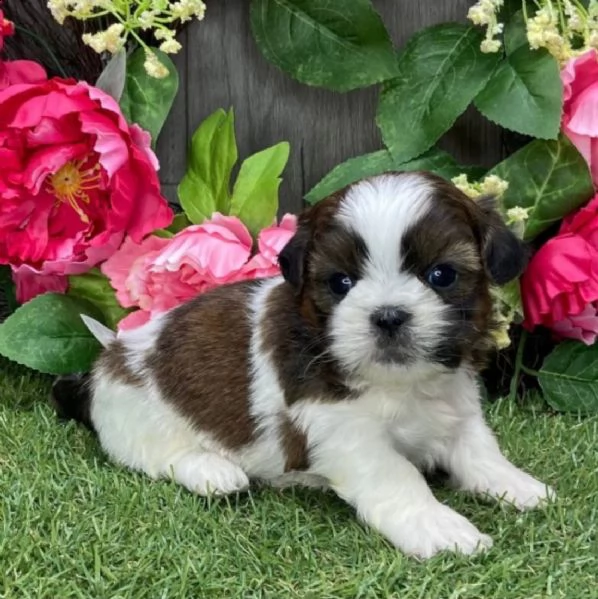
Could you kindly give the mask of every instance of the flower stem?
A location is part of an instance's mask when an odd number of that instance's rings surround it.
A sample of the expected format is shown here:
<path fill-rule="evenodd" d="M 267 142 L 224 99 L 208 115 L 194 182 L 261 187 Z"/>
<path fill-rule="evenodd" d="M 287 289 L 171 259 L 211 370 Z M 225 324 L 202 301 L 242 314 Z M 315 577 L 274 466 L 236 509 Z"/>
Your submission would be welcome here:
<path fill-rule="evenodd" d="M 518 345 L 515 362 L 515 367 L 510 386 L 509 398 L 512 402 L 516 400 L 517 393 L 520 376 L 522 369 L 525 373 L 524 367 L 522 363 L 524 350 L 528 335 L 526 330 L 523 329 Z"/>

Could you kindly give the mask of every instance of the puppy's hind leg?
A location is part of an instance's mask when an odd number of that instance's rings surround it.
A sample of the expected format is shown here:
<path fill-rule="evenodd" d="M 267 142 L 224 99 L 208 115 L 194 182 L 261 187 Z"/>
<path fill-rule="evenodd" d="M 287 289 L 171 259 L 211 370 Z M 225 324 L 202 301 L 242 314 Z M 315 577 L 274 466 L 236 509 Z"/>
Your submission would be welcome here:
<path fill-rule="evenodd" d="M 171 478 L 193 492 L 203 495 L 232 493 L 246 488 L 249 483 L 248 478 L 241 468 L 228 459 L 225 450 L 209 435 L 196 430 L 163 399 L 157 389 L 148 383 L 137 386 L 118 381 L 108 375 L 96 376 L 91 405 L 91 420 L 104 450 L 116 461 L 132 469 L 141 471 L 153 478 Z"/>

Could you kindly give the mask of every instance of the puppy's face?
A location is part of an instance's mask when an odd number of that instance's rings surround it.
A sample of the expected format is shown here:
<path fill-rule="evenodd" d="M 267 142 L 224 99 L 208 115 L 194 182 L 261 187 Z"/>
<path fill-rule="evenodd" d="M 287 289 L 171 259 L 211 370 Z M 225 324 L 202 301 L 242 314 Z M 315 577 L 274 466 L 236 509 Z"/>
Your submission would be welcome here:
<path fill-rule="evenodd" d="M 442 179 L 423 173 L 401 173 L 381 176 L 359 182 L 325 200 L 302 215 L 297 233 L 280 255 L 282 273 L 300 296 L 303 316 L 323 332 L 329 352 L 348 374 L 367 379 L 375 379 L 392 372 L 423 371 L 432 367 L 456 368 L 465 360 L 475 363 L 483 359 L 490 346 L 491 306 L 488 287 L 492 283 L 503 284 L 520 274 L 525 264 L 525 249 L 487 202 L 474 202 Z"/>

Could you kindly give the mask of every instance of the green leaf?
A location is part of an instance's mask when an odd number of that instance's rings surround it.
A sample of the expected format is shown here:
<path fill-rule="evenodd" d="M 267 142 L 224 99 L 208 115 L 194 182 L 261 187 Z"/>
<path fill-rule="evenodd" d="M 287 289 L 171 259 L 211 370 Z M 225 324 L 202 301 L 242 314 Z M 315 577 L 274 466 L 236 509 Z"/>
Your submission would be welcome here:
<path fill-rule="evenodd" d="M 22 306 L 0 325 L 0 354 L 23 365 L 45 373 L 54 374 L 65 374 L 88 371 L 99 352 L 101 347 L 80 318 L 80 314 L 85 314 L 101 321 L 101 315 L 95 307 L 88 302 L 64 295 L 49 293 L 37 297 Z"/>
<path fill-rule="evenodd" d="M 307 202 L 313 204 L 325 198 L 336 191 L 360 179 L 393 171 L 405 171 L 426 170 L 437 174 L 449 180 L 461 173 L 468 173 L 474 168 L 476 177 L 480 175 L 479 170 L 474 167 L 464 167 L 458 165 L 450 154 L 436 148 L 433 148 L 419 157 L 407 162 L 396 162 L 388 150 L 382 150 L 350 159 L 336 167 L 321 180 L 305 197 Z"/>
<path fill-rule="evenodd" d="M 522 10 L 517 10 L 513 15 L 505 26 L 504 41 L 505 50 L 507 55 L 513 54 L 517 49 L 523 46 L 527 46 L 529 49 L 529 42 L 527 38 L 527 33 L 525 19 Z M 519 7 L 521 4 L 519 1 Z"/>
<path fill-rule="evenodd" d="M 536 140 L 528 144 L 492 169 L 491 174 L 497 175 L 508 182 L 509 186 L 502 198 L 502 206 L 504 210 L 517 206 L 532 208 L 525 224 L 524 240 L 531 240 L 543 231 L 586 202 L 593 194 L 592 180 L 587 164 L 577 150 L 563 135 L 556 140 Z"/>
<path fill-rule="evenodd" d="M 545 139 L 556 139 L 560 128 L 562 101 L 562 85 L 557 61 L 546 50 L 531 50 L 527 44 L 521 46 L 510 55 L 503 59 L 483 90 L 474 101 L 476 108 L 487 118 L 503 127 L 525 135 Z"/>
<path fill-rule="evenodd" d="M 160 237 L 169 239 L 173 237 L 178 233 L 192 224 L 184 213 L 180 213 L 175 216 L 170 226 L 164 229 L 160 229 L 153 232 L 153 235 Z"/>
<path fill-rule="evenodd" d="M 568 341 L 558 345 L 546 359 L 539 373 L 538 378 L 545 399 L 550 406 L 559 411 L 583 413 L 598 413 L 598 344 L 587 346 L 577 341 Z"/>
<path fill-rule="evenodd" d="M 231 204 L 231 214 L 237 216 L 245 223 L 252 235 L 256 235 L 263 228 L 271 225 L 275 218 L 278 210 L 278 190 L 281 180 L 281 175 L 288 160 L 289 154 L 289 143 L 281 142 L 246 159 L 242 164 L 234 186 Z"/>
<path fill-rule="evenodd" d="M 234 127 L 234 114 L 232 109 L 227 113 L 220 108 L 203 121 L 194 133 L 188 157 L 187 171 L 178 188 L 178 196 L 184 210 L 191 223 L 198 224 L 210 217 L 216 210 L 227 215 L 230 209 L 230 179 L 232 170 L 237 161 L 238 155 Z"/>
<path fill-rule="evenodd" d="M 484 87 L 500 58 L 498 54 L 483 54 L 479 48 L 484 35 L 477 29 L 459 24 L 443 24 L 422 30 L 413 36 L 398 59 L 399 76 L 385 84 L 378 109 L 377 122 L 381 130 L 384 142 L 397 162 L 405 162 L 428 150 L 452 125 Z"/>
<path fill-rule="evenodd" d="M 251 24 L 255 40 L 265 58 L 300 82 L 339 91 L 345 91 L 371 85 L 396 76 L 396 59 L 389 36 L 380 17 L 372 6 L 370 0 L 253 0 L 251 6 Z"/>
<path fill-rule="evenodd" d="M 107 326 L 115 330 L 118 322 L 127 315 L 130 311 L 120 306 L 116 297 L 115 291 L 110 284 L 108 279 L 101 273 L 99 269 L 95 268 L 84 274 L 69 277 L 69 289 L 67 295 L 76 299 L 83 300 L 91 303 L 101 312 L 102 316 L 101 321 Z"/>
<path fill-rule="evenodd" d="M 167 229 L 170 233 L 175 234 L 179 233 L 181 231 L 191 225 L 191 224 L 186 215 L 182 213 L 175 215 L 172 223 Z"/>
<path fill-rule="evenodd" d="M 95 86 L 109 95 L 117 102 L 121 100 L 124 89 L 126 77 L 126 65 L 127 61 L 125 48 L 121 48 L 117 53 L 113 55 L 96 81 Z"/>
<path fill-rule="evenodd" d="M 125 86 L 119 103 L 123 114 L 129 123 L 135 123 L 150 133 L 153 145 L 154 145 L 170 110 L 178 89 L 179 79 L 176 67 L 170 58 L 165 54 L 157 49 L 153 49 L 159 60 L 168 70 L 168 75 L 161 79 L 154 78 L 147 73 L 144 66 L 145 53 L 142 47 L 131 54 L 127 61 L 126 70 Z"/>

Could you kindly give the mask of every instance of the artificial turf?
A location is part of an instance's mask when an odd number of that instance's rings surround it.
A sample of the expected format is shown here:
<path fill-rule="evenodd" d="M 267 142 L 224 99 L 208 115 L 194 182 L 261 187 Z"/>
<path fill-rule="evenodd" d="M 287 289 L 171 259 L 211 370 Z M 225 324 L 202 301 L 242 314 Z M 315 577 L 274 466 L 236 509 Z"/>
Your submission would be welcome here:
<path fill-rule="evenodd" d="M 495 505 L 440 488 L 436 494 L 494 538 L 495 546 L 486 554 L 469 558 L 447 553 L 424 563 L 402 556 L 374 532 L 359 525 L 350 509 L 331 494 L 312 490 L 257 489 L 237 497 L 209 500 L 197 497 L 169 481 L 156 482 L 107 462 L 91 434 L 80 426 L 58 423 L 47 401 L 50 380 L 3 361 L 0 367 L 0 598 L 61 598 L 172 598 L 295 597 L 332 598 L 474 598 L 531 599 L 549 597 L 576 599 L 598 597 L 598 417 L 584 418 L 549 413 L 536 397 L 515 405 L 505 400 L 488 407 L 488 417 L 510 459 L 557 488 L 559 501 L 543 510 L 520 514 L 510 507 Z"/>

